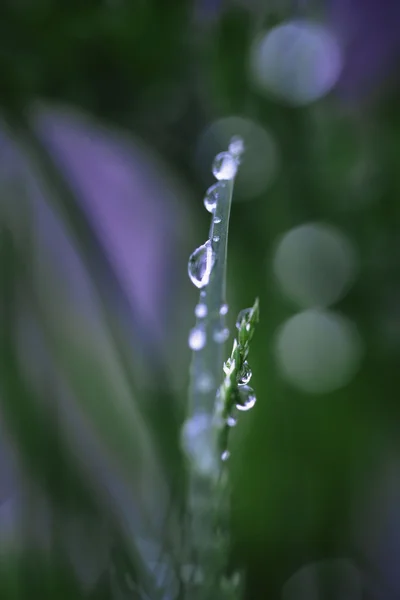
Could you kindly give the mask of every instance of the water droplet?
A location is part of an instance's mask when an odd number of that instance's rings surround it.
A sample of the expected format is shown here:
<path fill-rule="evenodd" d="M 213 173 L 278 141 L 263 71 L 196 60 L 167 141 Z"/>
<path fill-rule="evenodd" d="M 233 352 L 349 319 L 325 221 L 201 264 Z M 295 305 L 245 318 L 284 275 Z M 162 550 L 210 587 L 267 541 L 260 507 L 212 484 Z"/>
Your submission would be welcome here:
<path fill-rule="evenodd" d="M 236 405 L 236 408 L 241 411 L 245 411 L 249 410 L 255 406 L 256 400 L 256 396 L 254 391 L 251 387 L 247 385 L 243 385 L 238 388 L 239 397 L 239 401 Z"/>
<path fill-rule="evenodd" d="M 213 336 L 214 341 L 217 343 L 222 343 L 226 342 L 229 337 L 229 329 L 225 328 L 221 328 L 223 329 L 218 329 L 214 331 Z"/>
<path fill-rule="evenodd" d="M 215 235 L 214 237 L 213 235 L 213 242 L 217 243 L 218 242 L 220 241 L 220 237 L 219 235 Z"/>
<path fill-rule="evenodd" d="M 196 386 L 198 391 L 202 393 L 207 393 L 211 391 L 214 387 L 214 380 L 212 376 L 208 373 L 201 373 L 197 379 Z"/>
<path fill-rule="evenodd" d="M 240 157 L 242 153 L 243 153 L 245 148 L 243 139 L 239 136 L 233 136 L 231 140 L 229 145 L 228 150 L 234 157 Z"/>
<path fill-rule="evenodd" d="M 218 197 L 221 187 L 219 183 L 217 183 L 209 187 L 204 198 L 204 205 L 207 211 L 211 213 L 214 213 L 217 203 Z"/>
<path fill-rule="evenodd" d="M 206 339 L 206 333 L 204 329 L 200 327 L 195 327 L 190 331 L 188 343 L 190 348 L 194 351 L 198 351 L 205 347 Z"/>
<path fill-rule="evenodd" d="M 221 217 L 217 216 L 215 216 L 214 219 L 214 223 L 217 224 L 221 223 Z"/>
<path fill-rule="evenodd" d="M 202 288 L 208 285 L 210 278 L 211 272 L 215 262 L 215 256 L 209 239 L 206 243 L 196 249 L 190 256 L 188 264 L 188 273 L 191 280 L 194 285 L 199 288 Z"/>
<path fill-rule="evenodd" d="M 238 163 L 236 159 L 228 152 L 220 152 L 215 158 L 212 167 L 212 172 L 216 179 L 221 180 L 231 180 L 235 177 L 238 167 Z"/>
<path fill-rule="evenodd" d="M 236 328 L 239 330 L 241 326 L 243 319 L 247 320 L 248 319 L 252 309 L 250 308 L 246 308 L 248 309 L 244 309 L 239 312 L 236 323 Z M 246 329 L 248 332 L 249 328 L 248 330 L 246 326 Z"/>
<path fill-rule="evenodd" d="M 229 308 L 227 304 L 222 304 L 219 311 L 220 316 L 223 316 L 227 314 Z"/>
<path fill-rule="evenodd" d="M 207 310 L 207 305 L 202 303 L 199 303 L 195 308 L 195 316 L 198 318 L 203 318 L 207 316 L 208 308 Z"/>
<path fill-rule="evenodd" d="M 228 450 L 224 450 L 226 451 L 222 452 L 221 456 L 221 460 L 224 461 L 224 462 L 228 460 L 230 456 L 230 452 Z"/>
<path fill-rule="evenodd" d="M 229 417 L 228 415 L 226 422 L 229 427 L 233 427 L 236 426 L 237 422 L 237 421 L 231 414 Z"/>
<path fill-rule="evenodd" d="M 252 372 L 247 361 L 245 361 L 239 374 L 237 382 L 239 386 L 246 385 L 248 384 L 252 376 Z"/>
<path fill-rule="evenodd" d="M 182 430 L 181 437 L 182 446 L 187 455 L 192 459 L 195 468 L 201 473 L 205 475 L 213 476 L 219 474 L 218 459 L 215 453 L 214 437 L 212 419 L 208 414 L 202 413 L 197 413 L 184 423 Z"/>

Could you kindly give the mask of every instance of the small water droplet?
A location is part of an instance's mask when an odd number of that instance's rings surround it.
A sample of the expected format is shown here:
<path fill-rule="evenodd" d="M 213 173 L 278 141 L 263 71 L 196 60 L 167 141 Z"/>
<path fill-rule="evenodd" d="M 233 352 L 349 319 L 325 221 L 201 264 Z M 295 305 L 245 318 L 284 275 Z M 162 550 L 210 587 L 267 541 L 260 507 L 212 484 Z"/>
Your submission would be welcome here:
<path fill-rule="evenodd" d="M 213 336 L 213 340 L 217 343 L 222 343 L 226 342 L 229 337 L 229 329 L 225 328 L 221 328 L 223 329 L 218 329 L 214 331 Z"/>
<path fill-rule="evenodd" d="M 245 361 L 242 366 L 242 368 L 238 376 L 237 382 L 239 386 L 246 385 L 248 384 L 252 376 L 252 372 L 250 367 L 247 361 Z"/>
<path fill-rule="evenodd" d="M 195 327 L 190 331 L 189 336 L 189 341 L 188 339 L 189 347 L 194 351 L 198 351 L 204 348 L 206 341 L 206 333 L 204 329 L 200 327 Z"/>
<path fill-rule="evenodd" d="M 204 205 L 207 211 L 214 214 L 216 207 L 219 194 L 221 190 L 221 184 L 217 183 L 209 187 L 204 198 Z"/>
<path fill-rule="evenodd" d="M 223 316 L 227 314 L 229 308 L 227 304 L 222 304 L 219 311 L 220 316 Z"/>
<path fill-rule="evenodd" d="M 238 165 L 237 160 L 233 157 L 231 153 L 227 152 L 220 152 L 215 158 L 212 167 L 212 172 L 216 179 L 221 180 L 232 180 L 235 176 L 237 171 Z"/>
<path fill-rule="evenodd" d="M 221 217 L 217 216 L 215 216 L 214 219 L 214 223 L 217 224 L 221 223 Z"/>
<path fill-rule="evenodd" d="M 251 387 L 247 385 L 243 385 L 238 388 L 239 397 L 239 401 L 236 405 L 236 408 L 241 411 L 245 411 L 249 410 L 255 406 L 256 400 L 256 396 L 254 391 Z"/>
<path fill-rule="evenodd" d="M 188 264 L 188 273 L 191 280 L 194 285 L 199 288 L 202 288 L 208 285 L 210 278 L 211 272 L 215 262 L 215 256 L 209 239 L 206 243 L 196 249 L 190 256 Z"/>
<path fill-rule="evenodd" d="M 221 456 L 221 460 L 224 461 L 224 462 L 228 460 L 230 456 L 230 452 L 228 450 L 224 450 L 226 451 L 222 452 Z"/>
<path fill-rule="evenodd" d="M 202 413 L 195 413 L 191 418 L 184 423 L 181 434 L 181 438 L 182 446 L 187 455 L 192 459 L 194 466 L 201 474 L 212 476 L 217 475 L 219 471 L 218 466 L 218 459 L 215 453 L 214 437 L 212 419 L 208 414 Z"/>
<path fill-rule="evenodd" d="M 207 316 L 208 308 L 207 310 L 207 305 L 202 303 L 199 303 L 195 308 L 195 316 L 198 318 L 203 318 Z"/>
<path fill-rule="evenodd" d="M 245 148 L 243 139 L 239 136 L 236 136 L 232 137 L 229 145 L 228 150 L 234 157 L 240 157 L 243 153 Z"/>
<path fill-rule="evenodd" d="M 239 330 L 241 326 L 243 319 L 247 320 L 248 319 L 252 309 L 251 308 L 248 308 L 241 310 L 238 315 L 236 322 L 236 328 Z M 249 328 L 248 330 L 246 326 L 246 329 L 248 332 Z"/>
<path fill-rule="evenodd" d="M 213 235 L 213 241 L 216 243 L 220 241 L 220 237 L 219 235 L 215 235 L 214 237 Z"/>
<path fill-rule="evenodd" d="M 237 422 L 237 421 L 231 414 L 229 417 L 228 415 L 226 422 L 229 427 L 233 427 L 236 426 Z"/>
<path fill-rule="evenodd" d="M 199 376 L 196 383 L 197 390 L 202 393 L 207 393 L 211 391 L 214 387 L 214 380 L 212 376 L 208 373 L 203 373 L 199 375 Z"/>

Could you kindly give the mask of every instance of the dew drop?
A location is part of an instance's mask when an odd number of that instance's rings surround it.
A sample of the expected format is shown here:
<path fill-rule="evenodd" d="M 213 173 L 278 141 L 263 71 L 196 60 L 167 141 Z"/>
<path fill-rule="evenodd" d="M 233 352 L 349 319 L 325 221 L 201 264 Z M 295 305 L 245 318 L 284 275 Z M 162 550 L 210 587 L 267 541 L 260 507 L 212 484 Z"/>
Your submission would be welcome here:
<path fill-rule="evenodd" d="M 227 417 L 226 423 L 229 427 L 233 427 L 236 426 L 237 422 L 237 420 L 231 415 Z"/>
<path fill-rule="evenodd" d="M 222 343 L 226 342 L 229 337 L 229 329 L 225 328 L 221 328 L 223 329 L 218 329 L 214 331 L 213 336 L 213 340 L 217 343 Z"/>
<path fill-rule="evenodd" d="M 243 385 L 238 388 L 239 397 L 239 401 L 236 405 L 236 408 L 241 411 L 245 411 L 249 410 L 255 406 L 256 400 L 256 396 L 254 391 L 251 387 L 247 385 Z"/>
<path fill-rule="evenodd" d="M 182 446 L 186 454 L 190 457 L 193 462 L 193 466 L 201 473 L 205 475 L 213 475 L 219 473 L 218 464 L 218 460 L 215 452 L 215 448 L 213 438 L 212 418 L 207 414 L 203 413 L 195 413 L 191 418 L 184 423 L 181 434 L 181 440 Z"/>
<path fill-rule="evenodd" d="M 228 150 L 234 157 L 240 157 L 242 153 L 243 155 L 244 149 L 244 144 L 243 139 L 239 136 L 233 136 L 231 140 L 229 145 Z"/>
<path fill-rule="evenodd" d="M 207 373 L 204 373 L 200 374 L 197 380 L 197 386 L 196 384 L 197 390 L 201 393 L 205 393 L 205 394 L 211 391 L 214 387 L 214 380 L 211 374 Z"/>
<path fill-rule="evenodd" d="M 220 316 L 225 316 L 228 312 L 228 305 L 226 304 L 222 304 L 219 311 Z"/>
<path fill-rule="evenodd" d="M 208 308 L 207 310 L 207 305 L 203 303 L 199 303 L 195 308 L 195 316 L 198 318 L 203 318 L 207 316 Z"/>
<path fill-rule="evenodd" d="M 209 188 L 208 189 L 204 198 L 204 206 L 209 213 L 214 213 L 216 208 L 218 197 L 221 187 L 220 183 L 216 183 Z"/>
<path fill-rule="evenodd" d="M 200 327 L 195 327 L 190 331 L 188 343 L 190 348 L 194 351 L 198 351 L 204 348 L 206 341 L 206 333 L 204 329 Z"/>
<path fill-rule="evenodd" d="M 188 272 L 191 282 L 198 288 L 202 288 L 208 285 L 210 278 L 211 272 L 215 262 L 215 256 L 209 239 L 206 243 L 196 249 L 190 256 L 188 264 Z"/>
<path fill-rule="evenodd" d="M 215 235 L 214 237 L 213 235 L 213 242 L 217 243 L 218 242 L 220 241 L 220 237 L 219 235 Z"/>
<path fill-rule="evenodd" d="M 239 374 L 237 382 L 239 386 L 247 385 L 249 382 L 252 376 L 252 372 L 250 367 L 247 361 L 245 361 Z"/>
<path fill-rule="evenodd" d="M 237 171 L 238 165 L 237 161 L 230 152 L 220 152 L 215 158 L 212 167 L 212 172 L 216 179 L 221 180 L 232 180 L 235 176 Z"/>
<path fill-rule="evenodd" d="M 226 451 L 222 452 L 221 456 L 221 460 L 225 462 L 229 459 L 230 455 L 230 452 L 228 450 L 224 450 Z"/>
<path fill-rule="evenodd" d="M 214 217 L 214 222 L 215 224 L 219 224 L 221 221 L 221 217 L 217 216 Z"/>
<path fill-rule="evenodd" d="M 252 310 L 251 308 L 246 308 L 248 309 L 244 309 L 239 312 L 236 323 L 236 328 L 239 330 L 241 326 L 243 320 L 247 320 L 248 319 L 250 315 Z M 247 332 L 250 329 L 246 327 Z"/>

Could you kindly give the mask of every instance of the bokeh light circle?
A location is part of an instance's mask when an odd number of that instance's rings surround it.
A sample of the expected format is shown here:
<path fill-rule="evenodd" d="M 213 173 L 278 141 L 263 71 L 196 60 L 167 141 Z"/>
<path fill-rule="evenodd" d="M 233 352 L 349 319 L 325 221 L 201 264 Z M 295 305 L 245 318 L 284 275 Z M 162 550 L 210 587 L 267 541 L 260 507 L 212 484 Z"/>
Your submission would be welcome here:
<path fill-rule="evenodd" d="M 327 307 L 340 299 L 348 290 L 355 277 L 357 270 L 357 261 L 355 249 L 349 239 L 339 230 L 332 226 L 321 223 L 307 223 L 295 228 L 284 234 L 278 242 L 273 260 L 273 271 L 281 291 L 302 308 L 318 307 Z"/>
<path fill-rule="evenodd" d="M 322 394 L 332 392 L 348 384 L 351 380 L 359 367 L 363 352 L 361 339 L 354 324 L 344 317 L 334 312 L 317 309 L 311 309 L 297 314 L 286 321 L 277 332 L 275 343 L 275 352 L 278 368 L 284 379 L 297 389 L 310 394 Z"/>
<path fill-rule="evenodd" d="M 254 83 L 262 93 L 273 96 L 289 104 L 296 106 L 306 105 L 323 97 L 334 87 L 341 73 L 343 60 L 341 49 L 335 37 L 326 27 L 321 24 L 303 19 L 284 22 L 255 39 L 252 46 L 250 56 L 250 69 Z"/>

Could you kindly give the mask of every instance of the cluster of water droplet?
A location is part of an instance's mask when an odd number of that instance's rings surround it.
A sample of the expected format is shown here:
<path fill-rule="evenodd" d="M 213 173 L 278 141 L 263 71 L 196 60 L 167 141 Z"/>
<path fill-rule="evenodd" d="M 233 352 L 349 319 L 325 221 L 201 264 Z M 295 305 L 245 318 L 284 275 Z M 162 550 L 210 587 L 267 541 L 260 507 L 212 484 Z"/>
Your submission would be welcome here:
<path fill-rule="evenodd" d="M 202 351 L 208 342 L 207 335 L 210 329 L 209 324 L 209 319 L 215 319 L 216 323 L 212 325 L 212 330 L 210 334 L 214 343 L 221 344 L 229 338 L 229 330 L 225 327 L 224 318 L 228 311 L 228 305 L 224 303 L 220 306 L 217 315 L 214 314 L 216 307 L 210 307 L 207 294 L 207 290 L 216 261 L 223 233 L 222 225 L 223 206 L 219 206 L 219 201 L 224 202 L 227 191 L 226 187 L 229 181 L 235 177 L 244 147 L 242 138 L 232 138 L 228 150 L 217 155 L 212 166 L 212 173 L 218 181 L 207 190 L 204 199 L 204 206 L 211 215 L 211 225 L 207 241 L 196 249 L 189 258 L 188 267 L 188 274 L 191 281 L 200 291 L 199 301 L 194 310 L 196 323 L 189 333 L 188 346 L 196 353 Z M 185 423 L 182 433 L 182 443 L 186 452 L 197 466 L 197 470 L 204 474 L 211 475 L 219 470 L 215 462 L 219 458 L 215 454 L 212 427 L 212 416 L 195 412 Z M 218 383 L 212 373 L 203 365 L 194 378 L 194 393 L 199 394 L 209 394 L 217 388 Z"/>
<path fill-rule="evenodd" d="M 248 348 L 248 340 L 244 346 L 240 346 L 238 339 L 234 339 L 232 355 L 224 364 L 225 381 L 218 392 L 217 399 L 218 406 L 217 407 L 217 414 L 224 414 L 227 406 L 230 410 L 223 423 L 226 427 L 223 444 L 227 444 L 227 430 L 237 425 L 237 417 L 231 412 L 234 407 L 239 411 L 247 411 L 254 407 L 256 400 L 256 396 L 253 389 L 249 384 L 252 376 L 252 372 L 247 360 Z M 244 326 L 246 332 L 250 332 L 250 319 L 252 308 L 241 310 L 238 316 L 236 323 L 236 327 L 239 332 L 239 340 L 241 338 L 240 332 Z M 230 455 L 229 451 L 224 447 L 221 454 L 221 458 L 223 462 L 227 461 Z M 233 402 L 228 400 L 229 395 L 233 398 Z M 237 364 L 240 359 L 240 369 Z"/>
<path fill-rule="evenodd" d="M 236 408 L 241 411 L 247 411 L 254 407 L 256 400 L 256 396 L 253 388 L 248 385 L 252 376 L 252 371 L 247 360 L 244 360 L 237 376 L 237 388 L 239 401 L 236 404 Z M 245 326 L 246 331 L 250 331 L 250 322 L 248 321 L 252 308 L 241 310 L 236 321 L 236 327 L 239 331 L 244 320 Z"/>
<path fill-rule="evenodd" d="M 221 225 L 222 218 L 218 209 L 218 202 L 224 192 L 226 182 L 234 179 L 240 162 L 240 158 L 244 148 L 243 139 L 234 136 L 229 144 L 228 151 L 222 152 L 215 157 L 212 167 L 213 174 L 218 181 L 207 190 L 204 199 L 204 205 L 206 209 L 212 216 L 209 239 L 195 250 L 189 258 L 188 267 L 188 274 L 191 281 L 197 288 L 201 289 L 203 295 L 195 309 L 195 315 L 197 319 L 196 325 L 189 333 L 189 347 L 195 352 L 203 349 L 207 341 L 205 322 L 208 312 L 206 301 L 206 289 L 209 283 L 216 259 L 217 247 L 221 240 L 221 236 L 218 230 Z M 213 341 L 217 343 L 223 343 L 229 338 L 229 330 L 223 326 L 213 332 Z M 223 304 L 220 308 L 220 316 L 226 315 L 228 306 Z"/>

